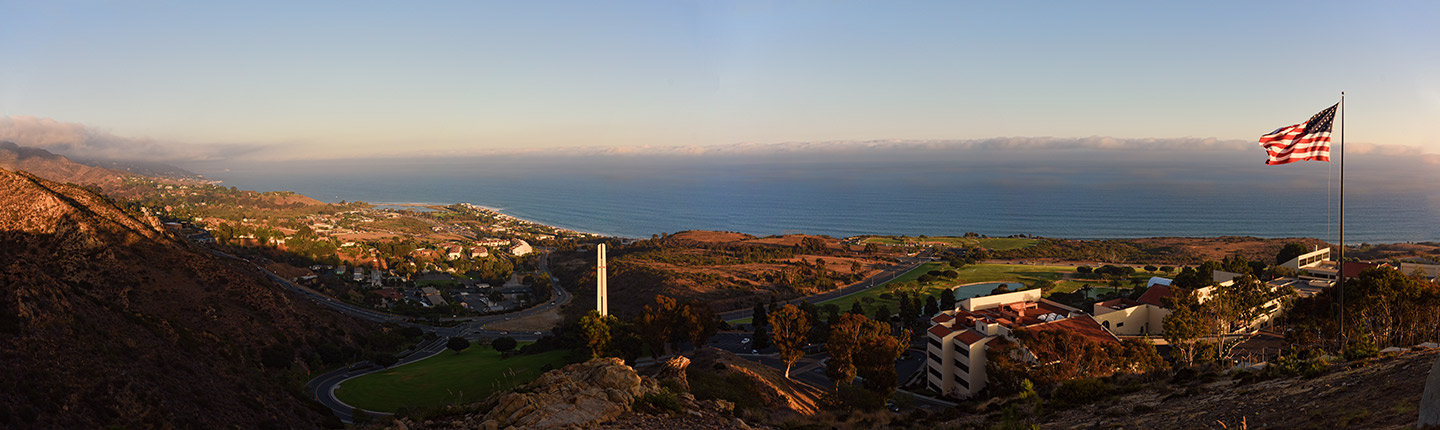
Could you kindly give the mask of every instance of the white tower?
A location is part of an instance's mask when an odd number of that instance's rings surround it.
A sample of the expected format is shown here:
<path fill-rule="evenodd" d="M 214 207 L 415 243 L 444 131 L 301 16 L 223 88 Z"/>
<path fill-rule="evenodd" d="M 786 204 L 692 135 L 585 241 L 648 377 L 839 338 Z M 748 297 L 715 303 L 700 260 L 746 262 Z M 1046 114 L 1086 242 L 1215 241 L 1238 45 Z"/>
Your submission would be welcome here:
<path fill-rule="evenodd" d="M 601 316 L 608 316 L 608 294 L 605 244 L 602 243 L 598 245 L 597 262 L 597 310 Z"/>

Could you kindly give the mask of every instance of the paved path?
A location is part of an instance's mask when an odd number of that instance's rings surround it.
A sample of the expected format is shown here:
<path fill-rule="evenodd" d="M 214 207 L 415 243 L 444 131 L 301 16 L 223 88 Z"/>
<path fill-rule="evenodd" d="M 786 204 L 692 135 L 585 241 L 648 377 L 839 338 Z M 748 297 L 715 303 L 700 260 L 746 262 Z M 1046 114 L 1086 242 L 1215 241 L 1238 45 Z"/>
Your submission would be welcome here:
<path fill-rule="evenodd" d="M 307 382 L 307 390 L 315 400 L 331 409 L 333 413 L 345 423 L 352 423 L 354 407 L 339 400 L 334 393 L 344 381 L 387 369 L 370 362 L 361 362 L 323 374 Z M 420 343 L 414 351 L 400 359 L 392 368 L 432 357 L 446 350 L 446 338 L 438 338 Z M 392 413 L 364 410 L 373 416 L 391 415 Z"/>

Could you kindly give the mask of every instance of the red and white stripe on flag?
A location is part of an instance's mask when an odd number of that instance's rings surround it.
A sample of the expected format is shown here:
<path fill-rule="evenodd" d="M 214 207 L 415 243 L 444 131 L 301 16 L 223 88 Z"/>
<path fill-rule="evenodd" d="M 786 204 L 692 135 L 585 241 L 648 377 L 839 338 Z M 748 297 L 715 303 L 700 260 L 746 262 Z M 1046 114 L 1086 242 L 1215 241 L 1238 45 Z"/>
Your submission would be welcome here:
<path fill-rule="evenodd" d="M 1281 128 L 1260 137 L 1259 142 L 1266 150 L 1269 157 L 1266 164 L 1271 165 L 1285 164 L 1298 161 L 1330 161 L 1330 139 L 1334 116 L 1338 104 L 1324 110 L 1302 123 Z"/>

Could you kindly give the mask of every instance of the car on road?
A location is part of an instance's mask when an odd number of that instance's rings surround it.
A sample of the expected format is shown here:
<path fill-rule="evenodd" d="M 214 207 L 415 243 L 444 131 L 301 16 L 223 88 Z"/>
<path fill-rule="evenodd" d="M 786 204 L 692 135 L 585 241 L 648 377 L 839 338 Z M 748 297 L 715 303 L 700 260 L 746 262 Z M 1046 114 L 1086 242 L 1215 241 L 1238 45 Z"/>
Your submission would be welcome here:
<path fill-rule="evenodd" d="M 538 336 L 539 335 L 543 335 L 543 332 L 541 331 L 537 331 L 533 332 L 533 334 Z"/>
<path fill-rule="evenodd" d="M 509 333 L 509 331 L 507 330 L 503 330 L 499 333 L 503 335 L 508 335 Z"/>

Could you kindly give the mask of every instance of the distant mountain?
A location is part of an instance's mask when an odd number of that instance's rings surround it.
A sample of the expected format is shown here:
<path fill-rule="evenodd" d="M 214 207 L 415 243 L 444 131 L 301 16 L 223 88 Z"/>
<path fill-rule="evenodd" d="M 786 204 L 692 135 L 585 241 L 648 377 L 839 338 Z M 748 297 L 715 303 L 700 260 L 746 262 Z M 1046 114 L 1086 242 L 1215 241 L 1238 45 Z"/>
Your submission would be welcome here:
<path fill-rule="evenodd" d="M 326 410 L 298 394 L 309 370 L 303 357 L 314 357 L 319 345 L 354 350 L 358 339 L 371 331 L 369 326 L 339 316 L 288 295 L 247 263 L 220 257 L 166 234 L 156 219 L 125 210 L 104 197 L 79 186 L 54 182 L 29 173 L 0 170 L 0 364 L 0 428 L 309 428 L 335 422 Z M 25 162 L 59 164 L 45 155 L 8 148 Z"/>
<path fill-rule="evenodd" d="M 129 160 L 110 160 L 79 158 L 75 158 L 71 160 L 88 166 L 96 167 L 143 176 L 160 179 L 165 179 L 183 181 L 209 181 L 201 175 L 176 166 L 163 163 Z"/>
<path fill-rule="evenodd" d="M 10 141 L 0 141 L 0 169 L 25 171 L 53 181 L 92 185 L 97 185 L 103 188 L 109 188 L 120 184 L 129 173 L 82 164 L 60 155 L 55 154 L 43 149 L 20 146 Z"/>

